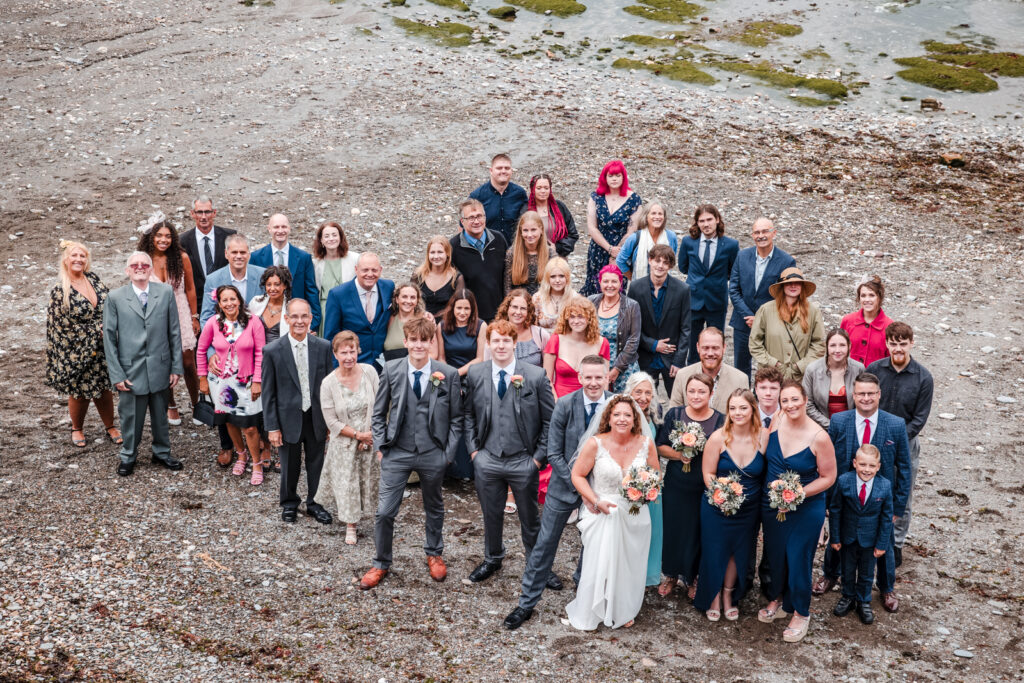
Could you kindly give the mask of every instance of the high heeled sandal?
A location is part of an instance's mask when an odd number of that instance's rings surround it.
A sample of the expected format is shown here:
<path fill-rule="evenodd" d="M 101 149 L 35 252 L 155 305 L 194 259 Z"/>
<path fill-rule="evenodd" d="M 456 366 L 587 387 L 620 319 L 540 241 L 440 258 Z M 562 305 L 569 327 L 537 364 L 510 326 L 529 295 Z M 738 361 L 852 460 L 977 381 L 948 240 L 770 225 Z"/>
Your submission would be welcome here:
<path fill-rule="evenodd" d="M 708 609 L 705 613 L 708 620 L 712 622 L 718 622 L 721 617 L 721 611 L 717 609 Z"/>
<path fill-rule="evenodd" d="M 232 470 L 232 476 L 241 476 L 244 474 L 246 467 L 246 451 L 235 451 L 237 458 Z"/>
<path fill-rule="evenodd" d="M 115 445 L 119 445 L 123 444 L 123 437 L 118 428 L 114 426 L 105 427 L 108 439 Z"/>
<path fill-rule="evenodd" d="M 84 430 L 81 428 L 74 428 L 73 426 L 71 430 L 72 434 L 72 444 L 77 448 L 85 448 L 87 442 L 85 436 L 84 438 Z M 76 432 L 81 432 L 83 435 L 82 439 L 75 439 L 73 435 Z"/>
<path fill-rule="evenodd" d="M 794 643 L 799 642 L 805 637 L 809 629 L 810 618 L 809 616 L 805 618 L 802 626 L 797 628 L 787 627 L 783 632 L 783 638 L 784 642 Z"/>
<path fill-rule="evenodd" d="M 357 541 L 357 534 L 355 526 L 348 526 L 346 530 L 345 544 L 350 545 L 356 545 Z"/>
<path fill-rule="evenodd" d="M 262 468 L 258 469 L 257 468 L 261 463 L 255 463 L 253 469 L 250 480 L 250 484 L 253 486 L 260 486 L 264 481 L 264 476 Z"/>
<path fill-rule="evenodd" d="M 736 621 L 738 618 L 738 608 L 735 604 L 724 611 L 723 615 L 727 621 Z M 723 590 L 731 596 L 734 590 L 734 586 L 733 588 L 724 588 Z M 723 603 L 724 606 L 724 600 Z"/>
<path fill-rule="evenodd" d="M 790 613 L 783 611 L 781 601 L 776 609 L 762 608 L 758 613 L 758 620 L 763 623 L 770 623 L 779 618 L 789 617 Z"/>

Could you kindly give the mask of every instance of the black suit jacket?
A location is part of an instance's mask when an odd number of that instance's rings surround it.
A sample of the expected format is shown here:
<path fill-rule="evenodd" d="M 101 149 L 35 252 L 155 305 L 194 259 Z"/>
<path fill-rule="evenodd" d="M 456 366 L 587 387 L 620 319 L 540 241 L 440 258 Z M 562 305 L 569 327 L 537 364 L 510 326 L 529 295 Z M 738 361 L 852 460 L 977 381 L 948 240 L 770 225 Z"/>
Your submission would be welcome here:
<path fill-rule="evenodd" d="M 263 347 L 261 386 L 264 422 L 267 432 L 281 430 L 284 442 L 291 444 L 301 443 L 303 435 L 302 400 L 298 374 L 288 334 Z M 330 342 L 312 335 L 306 335 L 312 420 L 315 439 L 321 442 L 326 441 L 327 427 L 322 412 L 320 400 L 320 386 L 324 378 L 332 369 L 333 356 Z"/>
<path fill-rule="evenodd" d="M 180 240 L 181 246 L 191 262 L 196 295 L 201 297 L 205 288 L 206 274 L 203 270 L 195 227 L 181 233 Z M 214 263 L 211 272 L 228 265 L 225 254 L 225 240 L 228 235 L 235 234 L 235 230 L 214 225 L 213 229 L 214 239 L 213 251 Z"/>
<path fill-rule="evenodd" d="M 661 321 L 656 323 L 651 296 L 651 283 L 649 275 L 632 281 L 629 287 L 628 296 L 639 304 L 641 316 L 641 337 L 639 349 L 639 366 L 644 369 L 648 368 L 655 358 L 655 349 L 659 340 L 668 338 L 670 344 L 676 345 L 676 354 L 661 354 L 662 360 L 666 367 L 675 366 L 681 368 L 685 366 L 689 347 L 691 327 L 690 290 L 686 283 L 670 276 L 666 279 Z"/>

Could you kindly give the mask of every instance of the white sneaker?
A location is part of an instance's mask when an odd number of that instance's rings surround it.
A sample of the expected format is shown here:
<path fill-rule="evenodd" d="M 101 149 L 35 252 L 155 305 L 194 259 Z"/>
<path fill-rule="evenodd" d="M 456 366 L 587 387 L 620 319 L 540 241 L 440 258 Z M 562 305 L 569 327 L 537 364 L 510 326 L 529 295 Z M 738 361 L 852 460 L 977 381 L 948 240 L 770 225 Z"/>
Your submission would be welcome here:
<path fill-rule="evenodd" d="M 199 426 L 204 426 L 204 423 L 199 420 L 193 417 L 192 422 L 193 424 Z"/>

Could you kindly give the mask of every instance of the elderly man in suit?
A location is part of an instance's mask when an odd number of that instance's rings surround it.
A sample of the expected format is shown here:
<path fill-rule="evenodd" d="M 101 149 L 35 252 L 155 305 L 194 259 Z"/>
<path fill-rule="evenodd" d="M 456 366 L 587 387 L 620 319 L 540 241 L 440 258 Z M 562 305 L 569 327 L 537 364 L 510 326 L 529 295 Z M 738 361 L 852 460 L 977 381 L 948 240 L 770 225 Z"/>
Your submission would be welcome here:
<path fill-rule="evenodd" d="M 910 493 L 911 469 L 906 424 L 903 419 L 879 409 L 881 396 L 878 377 L 865 371 L 854 380 L 854 397 L 855 409 L 838 413 L 832 417 L 828 432 L 835 448 L 837 477 L 849 471 L 857 451 L 863 444 L 871 444 L 881 452 L 881 464 L 879 474 L 887 479 L 893 486 L 893 514 L 897 517 L 904 515 Z M 899 602 L 894 592 L 895 568 L 892 552 L 880 558 L 877 581 L 885 609 L 890 612 L 898 612 Z M 812 585 L 812 594 L 821 595 L 831 590 L 838 580 L 840 572 L 840 558 L 835 551 L 827 548 L 823 563 L 824 574 Z M 834 485 L 828 496 L 836 495 Z M 889 547 L 895 545 L 890 538 Z"/>
<path fill-rule="evenodd" d="M 761 217 L 754 222 L 751 235 L 756 246 L 740 250 L 733 266 L 729 282 L 729 296 L 734 309 L 729 323 L 733 329 L 734 357 L 734 366 L 746 375 L 751 375 L 752 358 L 749 351 L 749 336 L 756 312 L 764 304 L 773 299 L 768 288 L 778 280 L 783 270 L 796 266 L 795 259 L 780 248 L 775 247 L 776 229 L 771 220 Z"/>
<path fill-rule="evenodd" d="M 190 259 L 196 295 L 204 292 L 206 279 L 209 274 L 227 265 L 225 250 L 225 241 L 228 236 L 237 233 L 233 230 L 215 225 L 214 222 L 217 212 L 213 205 L 213 201 L 207 196 L 203 195 L 196 198 L 192 204 L 191 216 L 196 226 L 180 234 L 180 241 L 182 249 Z"/>
<path fill-rule="evenodd" d="M 372 252 L 363 252 L 357 261 L 355 279 L 332 288 L 328 294 L 325 315 L 325 339 L 330 340 L 341 330 L 353 331 L 359 338 L 361 352 L 358 361 L 367 364 L 374 364 L 380 372 L 381 368 L 375 361 L 382 353 L 390 317 L 388 312 L 395 286 L 394 281 L 381 279 L 382 267 L 378 256 Z"/>
<path fill-rule="evenodd" d="M 729 299 L 728 290 L 729 278 L 739 250 L 738 241 L 724 235 L 725 225 L 717 208 L 708 203 L 697 207 L 688 235 L 683 238 L 679 250 L 679 270 L 687 276 L 687 283 L 690 287 L 691 325 L 690 345 L 688 359 L 689 364 L 696 363 L 698 358 L 697 334 L 706 327 L 724 328 Z"/>
<path fill-rule="evenodd" d="M 676 255 L 668 245 L 660 244 L 654 246 L 648 253 L 648 275 L 634 280 L 629 287 L 628 296 L 639 303 L 641 316 L 641 339 L 639 349 L 639 367 L 651 375 L 656 383 L 663 382 L 667 394 L 671 396 L 674 380 L 680 370 L 685 366 L 689 347 L 690 323 L 690 289 L 685 282 L 668 276 L 669 270 L 676 265 Z"/>
<path fill-rule="evenodd" d="M 170 392 L 183 374 L 178 313 L 172 288 L 165 284 L 149 281 L 153 262 L 145 252 L 133 252 L 128 258 L 126 272 L 131 282 L 110 292 L 103 313 L 103 341 L 110 380 L 119 393 L 118 409 L 123 440 L 117 474 L 127 477 L 133 473 L 147 409 L 150 413 L 153 461 L 171 470 L 182 470 L 182 463 L 171 456 L 167 412 Z"/>
<path fill-rule="evenodd" d="M 249 263 L 264 269 L 274 265 L 287 267 L 292 277 L 292 297 L 304 299 L 310 304 L 313 317 L 312 330 L 320 330 L 321 313 L 319 299 L 319 291 L 315 279 L 315 271 L 311 255 L 302 249 L 288 242 L 292 227 L 286 215 L 278 213 L 269 217 L 267 229 L 271 239 L 270 243 L 252 253 Z"/>
<path fill-rule="evenodd" d="M 570 516 L 581 505 L 581 498 L 571 482 L 571 473 L 580 440 L 593 418 L 599 417 L 611 393 L 607 392 L 609 361 L 597 355 L 588 355 L 581 360 L 579 374 L 582 388 L 565 396 L 557 402 L 551 418 L 547 444 L 548 461 L 552 468 L 552 475 L 546 497 L 538 538 L 528 558 L 522 581 L 522 588 L 518 606 L 504 619 L 504 627 L 514 631 L 530 618 L 545 588 L 560 590 L 563 584 L 551 570 L 562 534 Z"/>
<path fill-rule="evenodd" d="M 409 356 L 390 361 L 385 365 L 373 410 L 373 435 L 381 470 L 379 501 L 375 521 L 375 539 L 376 553 L 372 567 L 361 579 L 359 588 L 366 590 L 377 586 L 391 567 L 394 523 L 410 473 L 416 472 L 419 478 L 425 516 L 425 534 L 424 549 L 430 576 L 438 583 L 446 578 L 447 568 L 442 558 L 444 510 L 442 484 L 447 467 L 451 463 L 460 444 L 463 421 L 459 375 L 457 369 L 429 357 L 431 342 L 435 339 L 436 325 L 432 320 L 417 318 L 404 325 L 404 343 Z"/>
<path fill-rule="evenodd" d="M 263 348 L 262 393 L 264 422 L 271 444 L 279 449 L 281 461 L 280 504 L 282 508 L 282 521 L 295 523 L 300 500 L 297 493 L 303 450 L 305 455 L 307 489 L 306 513 L 322 524 L 332 524 L 332 515 L 314 500 L 322 471 L 327 430 L 320 403 L 320 385 L 326 375 L 331 372 L 333 359 L 331 343 L 309 334 L 312 318 L 309 302 L 294 297 L 287 302 L 288 333 Z"/>
<path fill-rule="evenodd" d="M 515 358 L 516 330 L 510 322 L 501 319 L 487 327 L 487 343 L 491 353 L 491 360 L 471 366 L 466 376 L 464 410 L 466 441 L 474 464 L 476 488 L 484 522 L 484 560 L 468 577 L 474 583 L 484 581 L 502 566 L 505 550 L 502 538 L 506 492 L 511 489 L 517 506 L 525 555 L 529 559 L 539 531 L 538 488 L 539 470 L 546 465 L 549 424 L 554 407 L 554 395 L 546 374 L 541 367 L 519 361 Z"/>

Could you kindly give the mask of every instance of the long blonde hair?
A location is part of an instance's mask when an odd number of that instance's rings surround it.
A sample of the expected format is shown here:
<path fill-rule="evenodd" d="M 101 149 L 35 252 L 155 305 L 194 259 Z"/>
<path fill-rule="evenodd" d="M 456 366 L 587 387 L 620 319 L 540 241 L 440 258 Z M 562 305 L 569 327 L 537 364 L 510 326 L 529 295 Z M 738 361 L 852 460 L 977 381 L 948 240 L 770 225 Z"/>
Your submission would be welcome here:
<path fill-rule="evenodd" d="M 739 388 L 731 393 L 727 400 L 727 406 L 724 424 L 723 425 L 723 439 L 725 447 L 729 447 L 732 444 L 734 424 L 730 417 L 728 406 L 733 398 L 741 398 L 747 402 L 752 408 L 752 414 L 748 429 L 749 435 L 756 445 L 762 425 L 755 395 L 749 389 Z"/>
<path fill-rule="evenodd" d="M 424 281 L 426 277 L 431 271 L 431 264 L 429 258 L 430 247 L 434 244 L 441 244 L 446 254 L 446 260 L 443 268 L 445 275 L 454 276 L 456 271 L 452 263 L 452 249 L 448 238 L 438 234 L 431 237 L 427 243 L 424 261 L 414 272 L 412 276 L 413 282 L 418 285 Z"/>
<path fill-rule="evenodd" d="M 562 271 L 566 276 L 566 285 L 563 294 L 563 303 L 576 294 L 571 285 L 572 273 L 571 268 L 566 260 L 562 257 L 556 256 L 547 261 L 546 266 L 542 272 L 542 275 L 538 291 L 536 295 L 542 309 L 546 309 L 551 302 L 551 296 L 550 275 L 556 271 Z"/>
<path fill-rule="evenodd" d="M 549 247 L 543 218 L 535 211 L 527 211 L 519 219 L 512 248 L 513 254 L 510 277 L 513 285 L 522 285 L 527 283 L 529 278 L 528 266 L 529 262 L 525 241 L 522 236 L 522 229 L 525 223 L 534 221 L 540 228 L 540 235 L 537 245 L 537 273 L 544 273 L 547 265 Z"/>
<path fill-rule="evenodd" d="M 58 264 L 59 282 L 63 293 L 62 306 L 65 311 L 70 309 L 70 294 L 72 290 L 71 278 L 67 263 L 71 250 L 77 248 L 82 249 L 86 254 L 86 261 L 83 273 L 88 273 L 91 269 L 91 252 L 85 244 L 76 241 L 68 240 L 61 240 L 59 243 L 59 259 Z"/>

